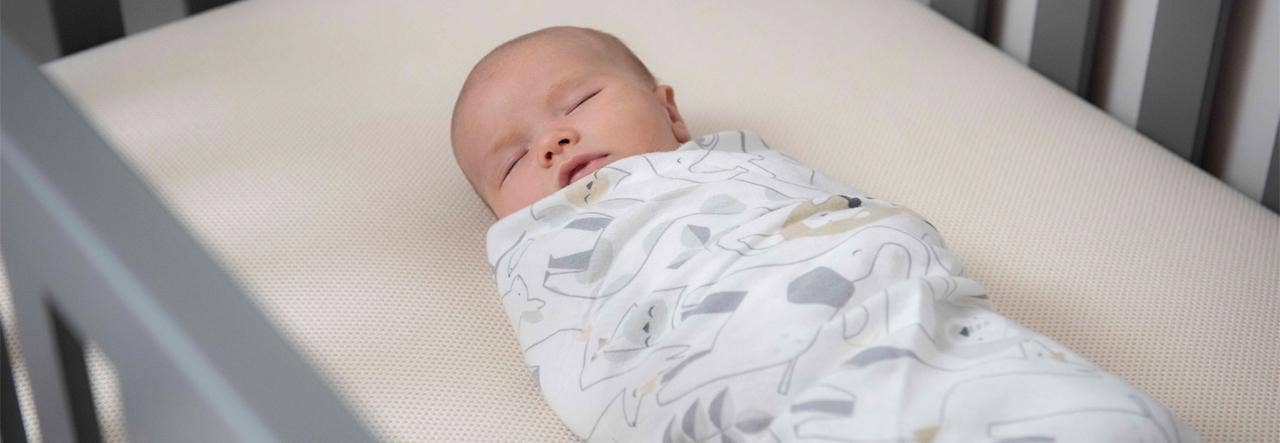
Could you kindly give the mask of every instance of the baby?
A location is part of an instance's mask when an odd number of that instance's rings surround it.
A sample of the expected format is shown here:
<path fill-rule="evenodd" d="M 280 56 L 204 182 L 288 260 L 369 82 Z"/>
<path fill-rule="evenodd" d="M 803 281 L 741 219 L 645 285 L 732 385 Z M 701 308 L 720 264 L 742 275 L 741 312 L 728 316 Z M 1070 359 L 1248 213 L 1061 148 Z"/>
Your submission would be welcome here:
<path fill-rule="evenodd" d="M 676 105 L 672 86 L 658 84 L 645 65 L 617 38 L 594 30 L 556 26 L 521 36 L 494 49 L 475 66 L 464 84 L 454 108 L 451 134 L 455 158 L 474 190 L 500 219 L 541 199 L 613 161 L 647 152 L 670 151 L 691 138 Z"/>
<path fill-rule="evenodd" d="M 1151 397 L 1057 343 L 993 312 L 981 284 L 967 278 L 931 223 L 907 208 L 867 196 L 800 163 L 746 131 L 725 131 L 691 138 L 670 86 L 658 84 L 643 63 L 615 37 L 588 28 L 554 27 L 517 37 L 484 56 L 466 79 L 455 106 L 451 132 L 455 158 L 471 185 L 498 219 L 487 233 L 487 252 L 494 280 L 535 382 L 550 406 L 574 433 L 588 441 L 900 441 L 923 442 L 1022 441 L 1200 441 L 1197 434 Z"/>

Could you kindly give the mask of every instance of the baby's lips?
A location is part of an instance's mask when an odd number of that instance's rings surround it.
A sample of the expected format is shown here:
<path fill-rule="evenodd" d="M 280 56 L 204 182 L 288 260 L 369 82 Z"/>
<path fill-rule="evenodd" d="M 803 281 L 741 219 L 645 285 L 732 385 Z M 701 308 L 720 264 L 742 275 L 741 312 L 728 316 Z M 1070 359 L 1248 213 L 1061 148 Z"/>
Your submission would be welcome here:
<path fill-rule="evenodd" d="M 608 156 L 606 155 L 591 161 L 579 168 L 571 174 L 570 182 L 574 182 L 600 169 L 606 164 Z"/>
<path fill-rule="evenodd" d="M 587 173 L 593 171 L 592 164 L 603 158 L 609 157 L 607 153 L 585 153 L 574 156 L 567 162 L 561 166 L 558 177 L 560 182 L 561 189 L 585 175 L 582 171 L 587 168 Z"/>

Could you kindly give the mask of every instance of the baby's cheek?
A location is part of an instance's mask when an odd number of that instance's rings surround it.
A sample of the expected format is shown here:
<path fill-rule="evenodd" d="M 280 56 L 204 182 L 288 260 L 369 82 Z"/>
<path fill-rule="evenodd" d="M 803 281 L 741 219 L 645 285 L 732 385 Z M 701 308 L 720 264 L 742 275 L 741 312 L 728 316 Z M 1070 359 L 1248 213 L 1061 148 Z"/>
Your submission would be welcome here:
<path fill-rule="evenodd" d="M 528 207 L 539 200 L 553 193 L 553 192 L 542 187 L 529 184 L 522 184 L 518 181 L 511 181 L 506 185 L 504 190 L 499 198 L 499 205 L 505 208 L 508 213 L 515 212 Z"/>

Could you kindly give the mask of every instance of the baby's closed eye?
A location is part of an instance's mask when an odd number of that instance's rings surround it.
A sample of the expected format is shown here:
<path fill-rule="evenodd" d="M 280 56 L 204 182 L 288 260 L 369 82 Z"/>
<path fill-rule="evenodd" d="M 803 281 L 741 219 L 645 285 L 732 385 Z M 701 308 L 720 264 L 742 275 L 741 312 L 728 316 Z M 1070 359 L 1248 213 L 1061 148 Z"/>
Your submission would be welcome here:
<path fill-rule="evenodd" d="M 528 149 L 524 149 L 520 155 L 513 161 L 511 163 L 507 169 L 503 176 L 503 181 L 509 176 L 511 172 L 520 161 L 527 156 Z"/>
<path fill-rule="evenodd" d="M 575 104 L 573 106 L 567 113 L 571 114 L 578 109 L 578 108 L 589 100 L 594 97 L 602 91 L 602 90 L 597 90 L 587 95 L 580 100 Z"/>

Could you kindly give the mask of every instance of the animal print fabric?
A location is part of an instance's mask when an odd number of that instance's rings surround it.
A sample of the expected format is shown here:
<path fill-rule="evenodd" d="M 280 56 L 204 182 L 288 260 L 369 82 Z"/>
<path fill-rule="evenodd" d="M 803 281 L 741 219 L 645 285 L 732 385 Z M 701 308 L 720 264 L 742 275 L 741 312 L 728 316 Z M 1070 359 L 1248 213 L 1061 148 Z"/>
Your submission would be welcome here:
<path fill-rule="evenodd" d="M 897 441 L 912 442 L 1041 441 L 1199 441 L 1198 435 L 1152 398 L 1049 338 L 1026 329 L 994 312 L 981 284 L 964 277 L 962 266 L 947 250 L 935 226 L 910 209 L 864 195 L 805 166 L 747 131 L 726 131 L 697 138 L 669 152 L 650 153 L 618 160 L 492 225 L 487 234 L 487 251 L 494 279 L 532 375 L 547 401 L 573 432 L 590 441 Z"/>

